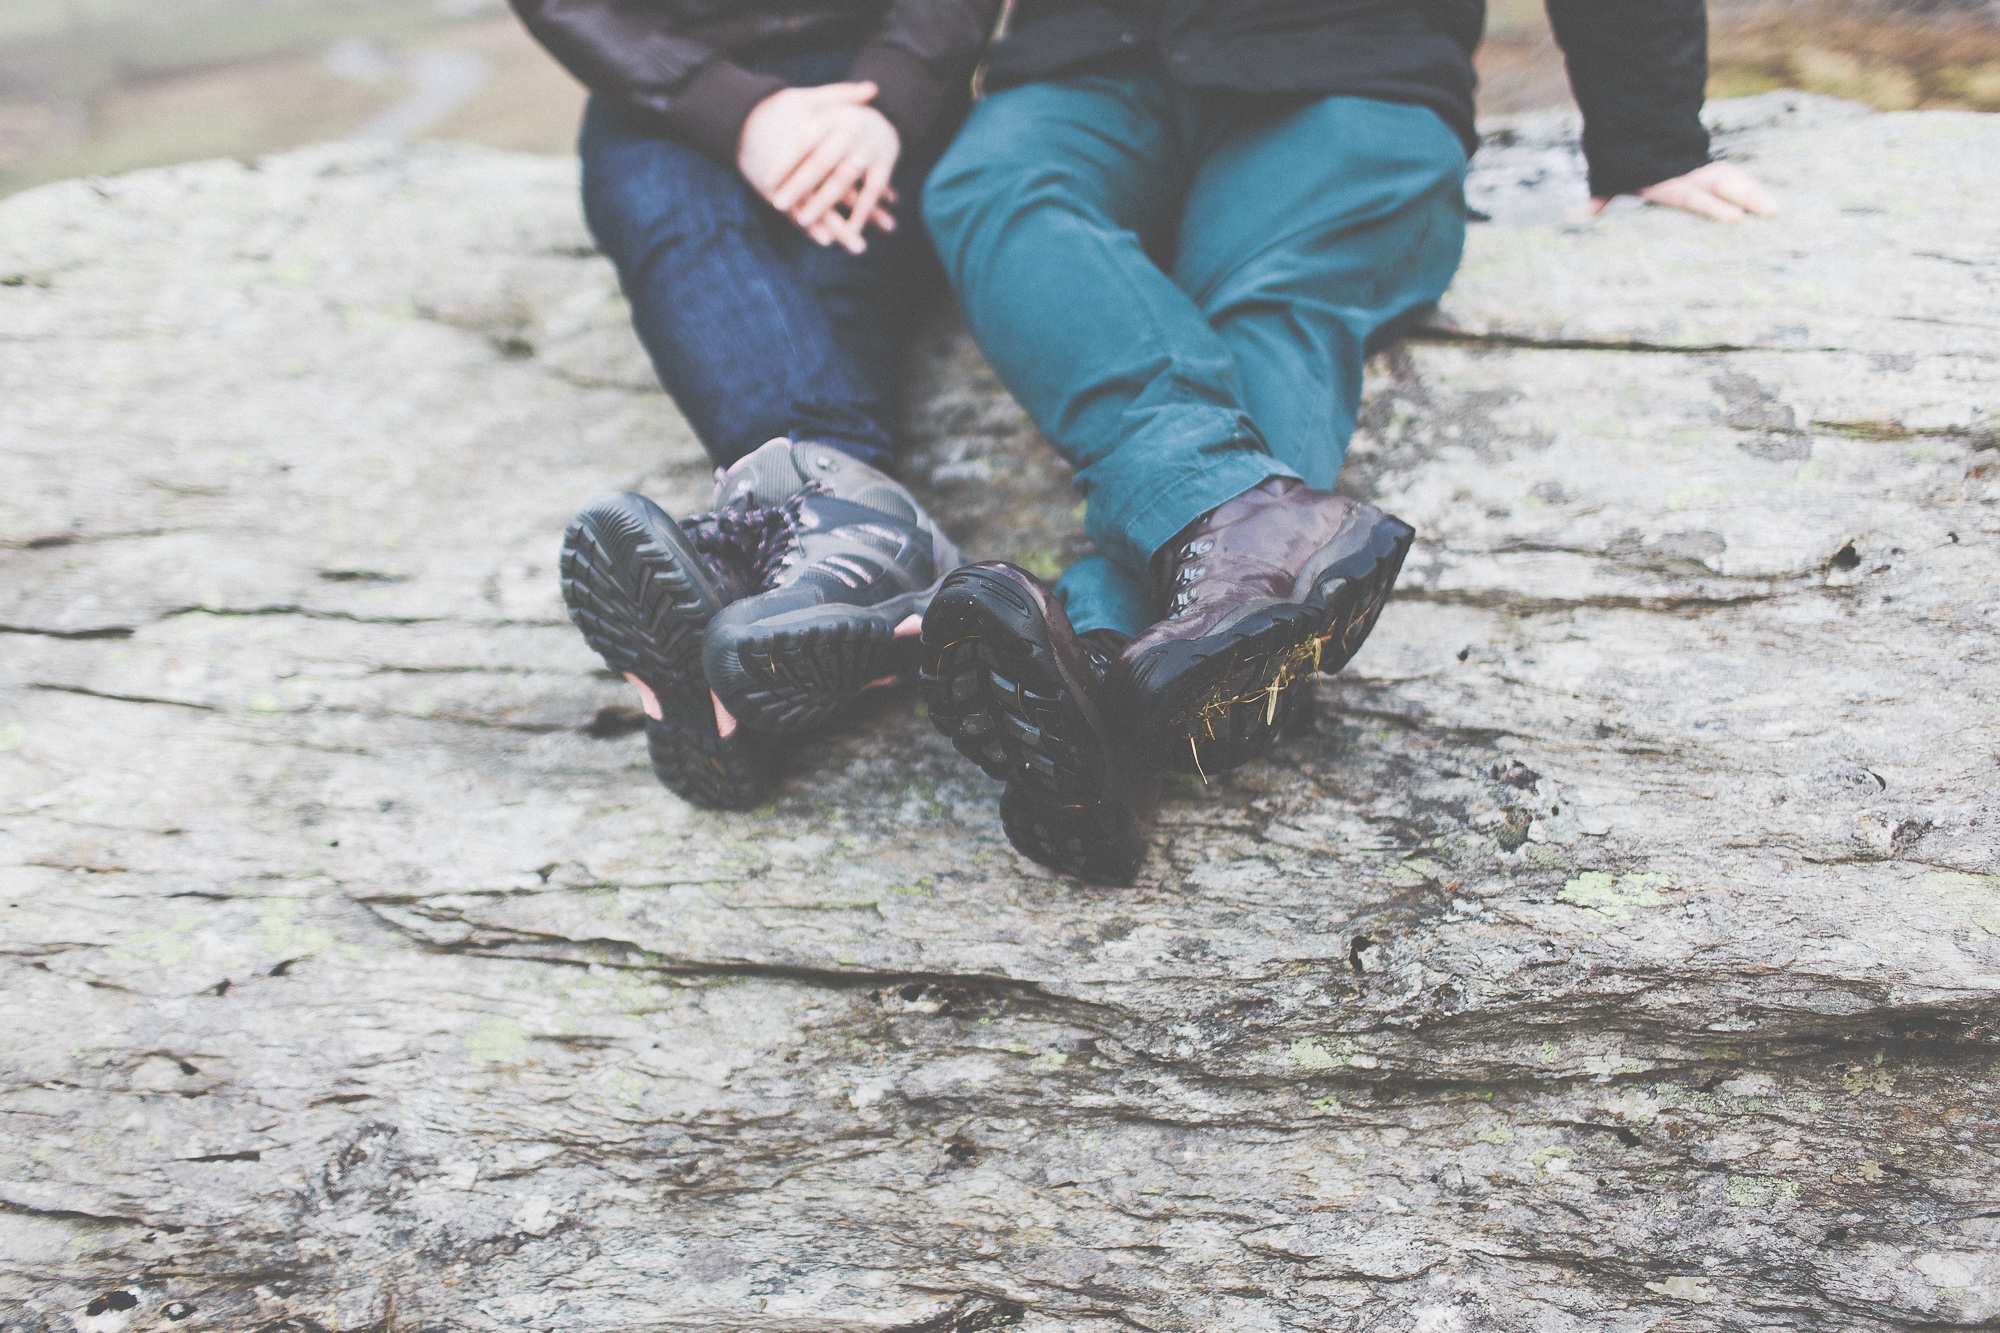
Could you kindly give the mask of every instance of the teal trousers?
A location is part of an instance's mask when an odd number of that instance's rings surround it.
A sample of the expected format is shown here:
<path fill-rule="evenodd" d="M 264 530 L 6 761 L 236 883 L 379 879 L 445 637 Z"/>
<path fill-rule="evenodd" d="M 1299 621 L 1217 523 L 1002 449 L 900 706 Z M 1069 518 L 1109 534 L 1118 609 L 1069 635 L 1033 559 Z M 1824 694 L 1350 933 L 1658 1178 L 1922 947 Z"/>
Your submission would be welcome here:
<path fill-rule="evenodd" d="M 1076 472 L 1096 553 L 1066 571 L 1058 590 L 1076 627 L 1135 633 L 1156 620 L 1146 574 L 1151 556 L 1198 516 L 1271 476 L 1293 476 L 1329 489 L 1337 476 L 1358 411 L 1363 360 L 1372 340 L 1436 303 L 1455 271 L 1463 246 L 1465 151 L 1452 131 L 1428 109 L 1344 96 L 1306 101 L 1181 88 L 1151 68 L 1029 84 L 983 97 L 927 182 L 923 213 L 971 329 L 997 374 Z"/>

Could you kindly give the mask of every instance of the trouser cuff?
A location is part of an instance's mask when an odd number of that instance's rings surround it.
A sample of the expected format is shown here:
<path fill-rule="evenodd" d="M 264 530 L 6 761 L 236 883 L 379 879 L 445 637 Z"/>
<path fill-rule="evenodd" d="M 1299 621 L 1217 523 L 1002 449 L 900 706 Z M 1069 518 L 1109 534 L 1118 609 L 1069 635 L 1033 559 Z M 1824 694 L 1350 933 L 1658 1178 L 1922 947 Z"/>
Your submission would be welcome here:
<path fill-rule="evenodd" d="M 1112 630 L 1128 637 L 1135 637 L 1157 619 L 1151 608 L 1148 579 L 1117 566 L 1100 555 L 1093 554 L 1076 561 L 1058 581 L 1056 592 L 1072 625 L 1079 634 L 1095 630 Z"/>
<path fill-rule="evenodd" d="M 1197 518 L 1272 477 L 1300 478 L 1295 469 L 1263 451 L 1246 448 L 1219 454 L 1201 468 L 1147 484 L 1145 500 L 1136 506 L 1103 503 L 1111 487 L 1093 485 L 1088 529 L 1095 545 L 1119 564 L 1145 577 L 1154 554 Z"/>

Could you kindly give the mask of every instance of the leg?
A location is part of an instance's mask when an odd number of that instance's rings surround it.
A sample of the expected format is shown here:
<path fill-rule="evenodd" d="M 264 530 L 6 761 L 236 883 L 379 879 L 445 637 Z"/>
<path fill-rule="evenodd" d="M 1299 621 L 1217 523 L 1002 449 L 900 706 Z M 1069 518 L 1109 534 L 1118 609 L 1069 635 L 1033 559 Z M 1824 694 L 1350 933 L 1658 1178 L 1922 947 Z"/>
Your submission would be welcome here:
<path fill-rule="evenodd" d="M 866 292 L 887 286 L 875 273 L 891 256 L 874 245 L 861 257 L 823 251 L 776 214 L 731 170 L 684 144 L 634 132 L 598 103 L 591 103 L 581 137 L 586 217 L 601 247 L 617 267 L 638 332 L 664 385 L 718 466 L 727 466 L 768 439 L 788 434 L 833 445 L 877 467 L 889 464 L 890 382 L 854 350 L 853 325 L 878 321 Z"/>
<path fill-rule="evenodd" d="M 1235 359 L 1245 403 L 1272 453 L 1317 489 L 1331 489 L 1356 420 L 1365 348 L 1379 330 L 1440 297 L 1456 268 L 1463 245 L 1465 156 L 1456 136 L 1425 108 L 1335 96 L 1275 118 L 1260 117 L 1224 136 L 1198 169 L 1186 203 L 1174 275 Z"/>
<path fill-rule="evenodd" d="M 1146 242 L 1170 233 L 1186 178 L 1196 118 L 1192 101 L 1156 74 L 1082 77 L 1012 89 L 983 99 L 928 181 L 925 216 L 973 332 L 999 375 L 1060 452 L 1074 464 L 1089 507 L 1087 529 L 1109 562 L 1141 577 L 1153 552 L 1195 517 L 1287 467 L 1269 457 L 1244 405 L 1232 355 L 1190 299 L 1148 256 Z M 1094 624 L 1079 598 L 1079 630 L 1133 626 Z"/>
<path fill-rule="evenodd" d="M 1097 553 L 1083 556 L 1062 573 L 1056 591 L 1066 613 L 1079 634 L 1108 628 L 1128 638 L 1135 637 L 1157 619 L 1150 583 L 1144 572 L 1117 565 Z"/>
<path fill-rule="evenodd" d="M 1163 764 L 1211 772 L 1240 764 L 1269 750 L 1316 672 L 1339 670 L 1366 639 L 1413 536 L 1408 526 L 1375 509 L 1329 493 L 1353 425 L 1365 346 L 1383 326 L 1438 296 L 1450 278 L 1463 237 L 1462 148 L 1440 120 L 1426 109 L 1334 97 L 1300 107 L 1215 97 L 1211 128 L 1184 210 L 1174 274 L 1235 359 L 1246 403 L 1276 454 L 1309 484 L 1272 481 L 1223 505 L 1186 530 L 1160 572 L 1168 616 L 1132 642 L 1119 662 L 1118 695 L 1144 751 Z"/>
<path fill-rule="evenodd" d="M 901 202 L 893 208 L 899 225 L 894 232 L 868 231 L 868 249 L 858 257 L 838 246 L 821 247 L 788 222 L 778 221 L 775 246 L 823 312 L 838 345 L 866 385 L 866 414 L 879 426 L 885 441 L 895 438 L 900 419 L 903 357 L 927 294 L 939 295 L 934 278 L 935 264 L 916 205 L 928 162 L 903 160 L 898 165 L 891 182 Z M 868 453 L 849 440 L 837 446 L 883 471 L 894 471 L 887 447 Z M 826 441 L 828 437 L 805 429 L 794 429 L 794 438 Z"/>

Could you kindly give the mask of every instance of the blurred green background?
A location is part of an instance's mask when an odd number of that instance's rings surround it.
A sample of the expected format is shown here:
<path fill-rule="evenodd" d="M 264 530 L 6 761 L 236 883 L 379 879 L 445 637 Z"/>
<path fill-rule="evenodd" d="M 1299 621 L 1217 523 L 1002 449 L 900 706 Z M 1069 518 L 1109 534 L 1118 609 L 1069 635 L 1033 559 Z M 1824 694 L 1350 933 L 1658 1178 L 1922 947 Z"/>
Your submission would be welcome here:
<path fill-rule="evenodd" d="M 52 179 L 218 156 L 250 157 L 277 149 L 368 133 L 387 138 L 441 137 L 550 152 L 569 151 L 582 101 L 581 91 L 528 39 L 500 0 L 0 0 L 0 193 Z"/>
<path fill-rule="evenodd" d="M 59 178 L 218 156 L 248 157 L 305 143 L 354 136 L 394 139 L 437 137 L 548 152 L 568 151 L 583 97 L 574 84 L 528 40 L 500 0 L 0 0 L 0 194 Z M 1713 0 L 1712 95 L 1725 96 L 1789 86 L 1865 100 L 1885 109 L 1948 107 L 2000 110 L 2000 0 Z M 1559 54 L 1549 38 L 1539 0 L 1494 0 L 1482 59 L 1482 111 L 1503 112 L 1563 104 L 1568 97 Z"/>

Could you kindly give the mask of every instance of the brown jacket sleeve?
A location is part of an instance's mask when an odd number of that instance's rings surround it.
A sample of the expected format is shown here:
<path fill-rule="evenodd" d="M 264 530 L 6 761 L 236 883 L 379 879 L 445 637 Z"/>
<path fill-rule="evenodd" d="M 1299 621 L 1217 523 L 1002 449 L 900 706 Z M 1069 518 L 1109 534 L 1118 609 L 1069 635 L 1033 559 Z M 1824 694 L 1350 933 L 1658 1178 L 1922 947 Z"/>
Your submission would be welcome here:
<path fill-rule="evenodd" d="M 894 0 L 879 30 L 858 53 L 849 73 L 852 80 L 873 80 L 881 90 L 873 102 L 896 127 L 906 152 L 918 150 L 936 130 L 939 115 L 969 92 L 970 78 L 1000 10 L 1002 0 Z"/>
<path fill-rule="evenodd" d="M 612 104 L 628 119 L 699 147 L 732 164 L 743 121 L 758 102 L 785 85 L 785 80 L 748 71 L 728 58 L 718 46 L 686 31 L 669 5 L 628 0 L 510 0 L 530 32 L 596 96 Z M 906 147 L 923 141 L 949 99 L 953 84 L 969 78 L 1000 0 L 894 0 L 886 17 L 854 61 L 851 78 L 874 80 L 881 89 L 875 103 L 897 127 Z M 772 14 L 773 31 L 782 30 L 787 18 Z M 730 25 L 754 37 L 757 24 Z"/>

